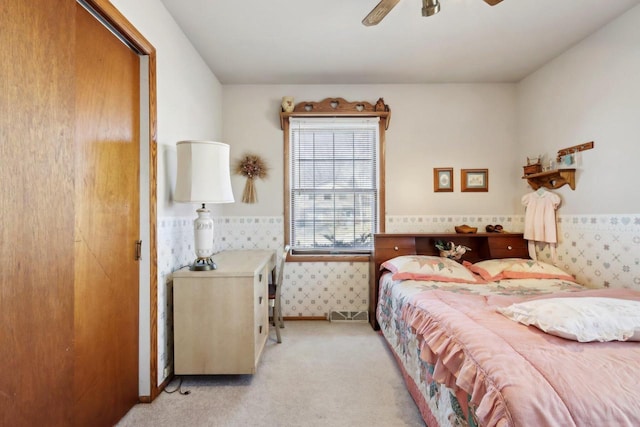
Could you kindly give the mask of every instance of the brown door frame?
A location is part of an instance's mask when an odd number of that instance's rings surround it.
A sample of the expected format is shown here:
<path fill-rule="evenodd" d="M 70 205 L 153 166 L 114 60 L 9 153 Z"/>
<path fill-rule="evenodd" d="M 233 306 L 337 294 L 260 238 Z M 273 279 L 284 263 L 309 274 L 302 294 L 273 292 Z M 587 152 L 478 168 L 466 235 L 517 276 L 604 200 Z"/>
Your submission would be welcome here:
<path fill-rule="evenodd" d="M 150 292 L 150 396 L 139 396 L 140 402 L 149 402 L 159 395 L 166 383 L 158 384 L 157 348 L 158 344 L 157 335 L 157 229 L 157 133 L 156 58 L 156 51 L 153 45 L 107 0 L 84 0 L 84 2 L 92 8 L 107 22 L 111 25 L 137 50 L 139 54 L 148 57 L 148 72 L 149 124 L 149 226 L 150 276 L 149 284 Z"/>

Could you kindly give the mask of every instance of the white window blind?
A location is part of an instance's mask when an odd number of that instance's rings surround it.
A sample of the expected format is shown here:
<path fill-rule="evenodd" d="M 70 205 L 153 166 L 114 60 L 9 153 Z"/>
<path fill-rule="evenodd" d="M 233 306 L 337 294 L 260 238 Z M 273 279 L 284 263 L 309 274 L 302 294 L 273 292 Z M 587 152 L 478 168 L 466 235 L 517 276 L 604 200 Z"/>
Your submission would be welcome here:
<path fill-rule="evenodd" d="M 378 118 L 290 118 L 290 225 L 291 245 L 294 251 L 319 253 L 366 252 L 372 250 L 373 234 L 378 230 L 378 157 L 379 137 Z"/>

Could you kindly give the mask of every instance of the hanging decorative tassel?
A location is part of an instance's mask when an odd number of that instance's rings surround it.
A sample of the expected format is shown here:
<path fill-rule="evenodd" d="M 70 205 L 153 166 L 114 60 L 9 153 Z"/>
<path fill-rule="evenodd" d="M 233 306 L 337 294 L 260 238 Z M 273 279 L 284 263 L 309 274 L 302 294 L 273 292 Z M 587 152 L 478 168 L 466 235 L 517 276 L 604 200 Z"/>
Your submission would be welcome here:
<path fill-rule="evenodd" d="M 242 202 L 251 204 L 257 202 L 257 194 L 255 189 L 254 178 L 247 178 L 244 189 L 242 197 Z"/>
<path fill-rule="evenodd" d="M 243 176 L 247 179 L 245 185 L 242 198 L 242 203 L 257 203 L 257 195 L 254 179 L 266 179 L 268 168 L 265 162 L 259 156 L 252 154 L 245 154 L 237 163 L 235 169 L 236 174 Z"/>

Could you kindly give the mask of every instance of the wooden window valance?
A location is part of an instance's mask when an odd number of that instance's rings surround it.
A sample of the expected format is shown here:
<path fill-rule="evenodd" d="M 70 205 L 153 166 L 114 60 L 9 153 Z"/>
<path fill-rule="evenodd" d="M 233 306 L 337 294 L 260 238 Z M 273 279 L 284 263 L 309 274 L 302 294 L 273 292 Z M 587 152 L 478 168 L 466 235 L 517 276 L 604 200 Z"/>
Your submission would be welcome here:
<path fill-rule="evenodd" d="M 385 104 L 383 98 L 379 98 L 375 104 L 364 101 L 350 102 L 342 98 L 327 98 L 319 102 L 301 102 L 295 105 L 294 110 L 290 112 L 280 111 L 280 119 L 281 129 L 285 129 L 284 121 L 291 117 L 375 117 L 379 117 L 384 126 L 385 131 L 388 128 L 391 116 L 391 112 L 389 106 Z"/>

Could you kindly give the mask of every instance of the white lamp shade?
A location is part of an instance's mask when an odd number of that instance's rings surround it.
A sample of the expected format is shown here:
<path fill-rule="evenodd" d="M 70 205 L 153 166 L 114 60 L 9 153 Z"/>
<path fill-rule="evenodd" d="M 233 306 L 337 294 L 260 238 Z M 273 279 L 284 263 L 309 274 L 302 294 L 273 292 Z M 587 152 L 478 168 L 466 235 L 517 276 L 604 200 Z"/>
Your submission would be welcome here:
<path fill-rule="evenodd" d="M 230 203 L 234 202 L 230 179 L 229 153 L 230 149 L 229 145 L 224 143 L 208 141 L 179 141 L 177 145 L 177 179 L 174 200 L 178 202 L 209 203 Z"/>

